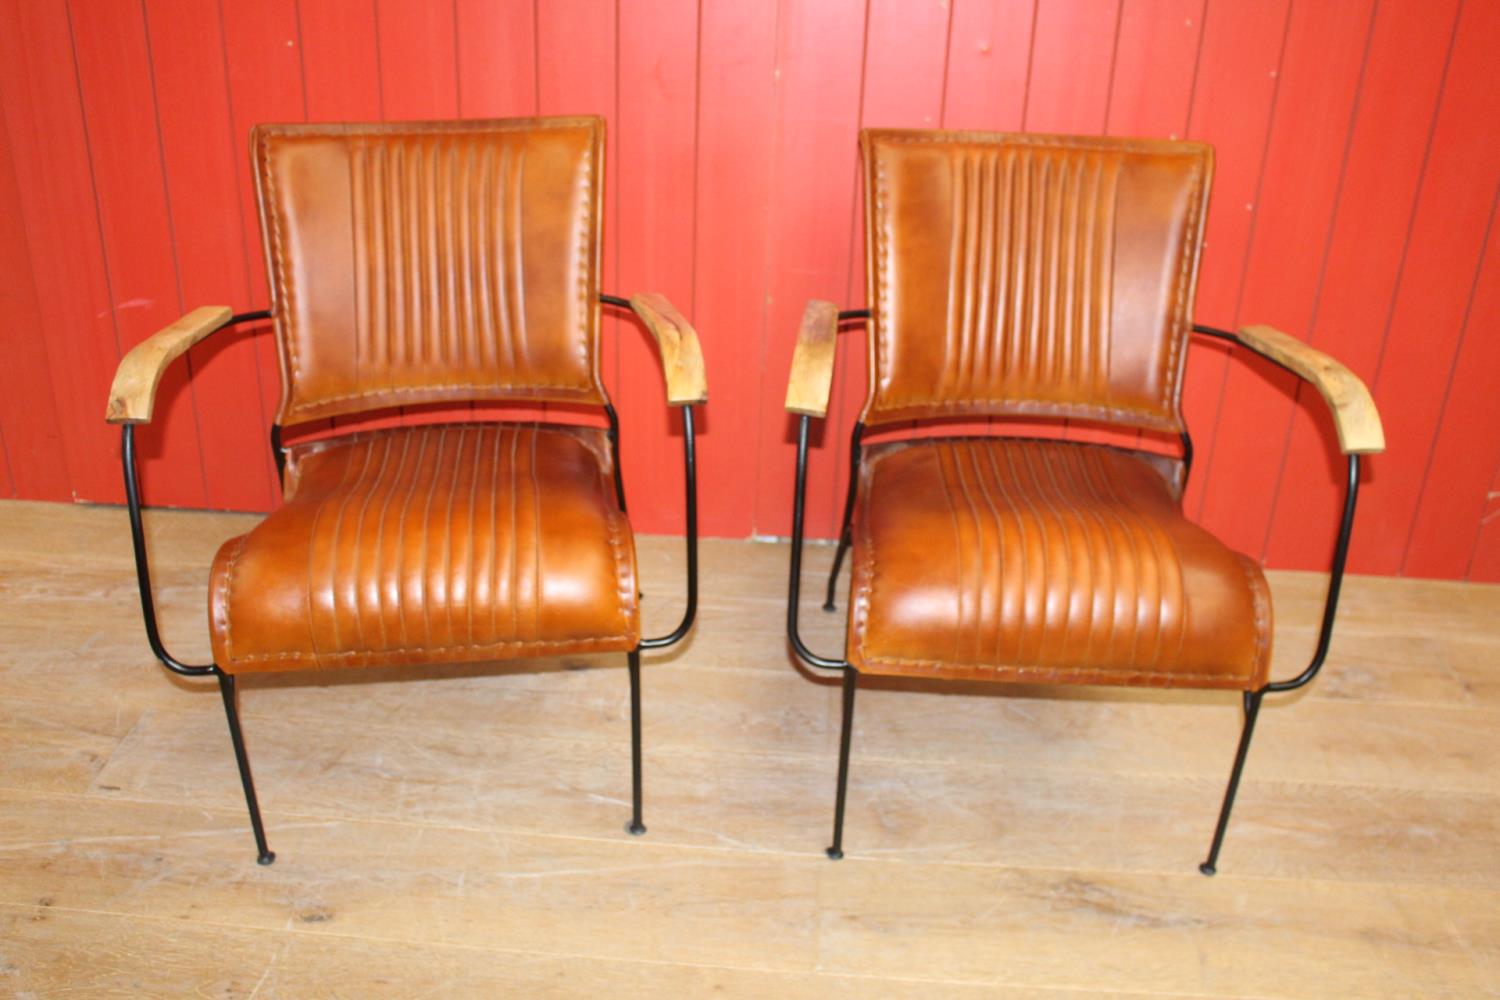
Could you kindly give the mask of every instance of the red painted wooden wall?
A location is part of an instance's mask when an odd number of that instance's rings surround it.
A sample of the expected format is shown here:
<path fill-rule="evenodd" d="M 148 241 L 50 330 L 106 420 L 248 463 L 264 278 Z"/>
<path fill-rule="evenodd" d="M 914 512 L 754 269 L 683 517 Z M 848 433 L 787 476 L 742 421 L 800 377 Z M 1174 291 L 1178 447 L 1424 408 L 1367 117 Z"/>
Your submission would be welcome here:
<path fill-rule="evenodd" d="M 712 384 L 700 452 L 704 529 L 713 535 L 785 534 L 789 525 L 793 426 L 780 407 L 797 319 L 809 296 L 861 305 L 864 276 L 856 133 L 865 124 L 1197 137 L 1217 145 L 1218 167 L 1197 315 L 1205 323 L 1269 322 L 1336 354 L 1369 382 L 1383 411 L 1391 450 L 1368 464 L 1352 563 L 1356 571 L 1500 581 L 1500 240 L 1491 240 L 1500 170 L 1500 4 L 1479 0 L 652 0 L 0 0 L 0 283 L 4 347 L 0 373 L 0 495 L 118 502 L 117 437 L 100 421 L 108 382 L 121 352 L 193 305 L 263 306 L 267 295 L 244 143 L 253 122 L 603 113 L 609 120 L 606 287 L 666 292 L 699 326 Z M 1199 450 L 1187 510 L 1237 547 L 1286 568 L 1326 566 L 1341 476 L 1319 400 L 1280 371 L 1215 345 L 1192 349 L 1184 404 Z M 148 498 L 169 505 L 265 510 L 277 497 L 264 434 L 279 391 L 275 352 L 265 330 L 211 339 L 168 379 L 144 445 Z M 623 454 L 634 520 L 646 531 L 680 530 L 680 422 L 665 408 L 656 360 L 640 327 L 614 318 L 605 323 L 607 380 L 624 421 Z M 844 334 L 831 423 L 820 431 L 810 477 L 810 529 L 834 531 L 850 426 L 863 394 L 864 358 L 858 331 Z M 1115 440 L 1118 432 L 1075 426 L 1050 432 Z"/>

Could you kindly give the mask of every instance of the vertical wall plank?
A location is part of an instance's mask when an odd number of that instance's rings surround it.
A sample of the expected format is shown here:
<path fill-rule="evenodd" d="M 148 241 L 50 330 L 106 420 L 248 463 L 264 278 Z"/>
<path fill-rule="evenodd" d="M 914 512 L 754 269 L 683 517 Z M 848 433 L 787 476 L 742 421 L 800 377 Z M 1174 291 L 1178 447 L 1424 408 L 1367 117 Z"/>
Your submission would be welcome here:
<path fill-rule="evenodd" d="M 1239 312 L 1245 321 L 1269 324 L 1304 338 L 1311 322 L 1328 241 L 1327 236 L 1346 154 L 1356 91 L 1368 45 L 1372 3 L 1294 4 L 1282 66 L 1273 123 Z M 1237 351 L 1224 382 L 1221 420 L 1204 470 L 1207 486 L 1201 522 L 1232 547 L 1258 558 L 1263 550 L 1296 382 L 1291 375 L 1243 351 Z"/>
<path fill-rule="evenodd" d="M 651 17 L 625 16 L 619 25 L 619 127 L 613 145 L 619 173 L 619 284 L 627 295 L 650 290 L 664 293 L 686 316 L 694 316 L 693 283 L 696 175 L 698 0 L 661 0 L 653 5 Z M 683 489 L 680 416 L 666 407 L 660 361 L 643 326 L 633 321 L 619 327 L 617 406 L 622 420 L 622 450 L 632 455 L 626 495 L 636 530 L 650 532 L 680 532 Z M 704 439 L 705 448 L 713 448 L 719 441 Z"/>
<path fill-rule="evenodd" d="M 1495 380 L 1500 371 L 1500 277 L 1500 240 L 1495 231 L 1495 211 L 1492 207 L 1483 259 L 1475 278 L 1435 442 L 1421 482 L 1421 492 L 1401 571 L 1403 575 L 1463 579 L 1490 506 L 1491 467 L 1500 464 L 1500 395 Z"/>
<path fill-rule="evenodd" d="M 376 0 L 380 63 L 380 88 L 384 117 L 390 121 L 417 120 L 456 117 L 458 105 L 454 8 L 451 4 L 430 3 L 426 0 Z"/>
<path fill-rule="evenodd" d="M 866 25 L 861 117 L 861 127 L 938 128 L 943 111 L 949 32 L 953 6 L 943 0 L 870 0 Z"/>
<path fill-rule="evenodd" d="M 795 461 L 796 423 L 783 408 L 787 375 L 801 313 L 810 298 L 836 298 L 849 281 L 865 15 L 863 0 L 783 0 L 778 19 L 776 129 L 767 286 L 766 330 L 758 417 L 760 474 L 755 523 L 758 534 L 783 535 L 789 533 Z M 837 437 L 847 431 L 828 427 L 826 421 L 814 429 L 808 476 L 808 527 L 812 536 L 829 536 L 836 530 L 835 496 L 848 471 L 836 468 Z M 841 353 L 847 358 L 850 346 L 846 334 Z"/>
<path fill-rule="evenodd" d="M 532 0 L 463 0 L 455 5 L 458 116 L 466 118 L 521 117 L 539 115 L 536 7 Z M 473 405 L 479 415 L 516 420 L 548 419 L 548 409 L 543 405 L 528 407 L 483 402 Z"/>
<path fill-rule="evenodd" d="M 380 65 L 381 59 L 376 2 L 353 3 L 348 0 L 297 0 L 296 13 L 307 121 L 378 122 L 385 119 Z M 371 415 L 344 415 L 297 428 L 299 437 L 337 428 L 341 432 L 371 430 L 400 425 L 400 408 L 378 411 Z"/>
<path fill-rule="evenodd" d="M 1123 9 L 1120 0 L 1106 0 L 1102 2 L 1061 5 L 1038 4 L 1034 24 L 1023 122 L 1026 132 L 1096 135 L 1105 132 Z M 1061 437 L 1098 443 L 1134 444 L 1136 433 L 1068 422 L 998 419 L 993 422 L 995 429 L 1004 433 L 1046 438 Z"/>
<path fill-rule="evenodd" d="M 59 353 L 46 370 L 31 373 L 34 380 L 50 382 L 71 478 L 71 499 L 112 502 L 124 499 L 118 464 L 118 438 L 103 422 L 103 403 L 120 353 L 106 274 L 68 14 L 65 3 L 9 0 L 0 5 L 0 83 L 9 140 L 17 154 L 13 161 L 22 196 L 22 209 L 42 325 L 30 334 L 59 344 Z"/>
<path fill-rule="evenodd" d="M 1289 0 L 1253 6 L 1218 0 L 1210 0 L 1205 10 L 1202 41 L 1188 127 L 1188 137 L 1213 144 L 1216 151 L 1215 182 L 1206 226 L 1196 309 L 1198 321 L 1232 330 L 1239 322 L 1239 299 L 1264 168 L 1266 148 L 1289 17 Z M 1220 413 L 1220 398 L 1230 352 L 1218 343 L 1195 337 L 1189 349 L 1184 378 L 1183 413 L 1198 450 L 1183 505 L 1190 515 L 1199 515 Z"/>
<path fill-rule="evenodd" d="M 379 84 L 384 120 L 396 122 L 455 118 L 458 113 L 458 89 L 455 9 L 451 3 L 432 3 L 427 0 L 376 0 L 376 32 L 379 54 Z M 470 417 L 470 404 L 436 403 L 400 407 L 400 417 L 354 417 L 337 421 L 341 428 L 347 424 L 375 428 L 395 423 L 406 424 L 465 420 Z"/>
<path fill-rule="evenodd" d="M 84 5 L 73 2 L 73 33 L 98 211 L 117 334 L 124 351 L 180 316 L 176 270 L 143 12 L 139 0 L 106 0 Z M 189 365 L 174 365 L 160 380 L 152 424 L 137 432 L 144 496 L 149 503 L 201 507 L 207 502 L 195 396 Z"/>
<path fill-rule="evenodd" d="M 1453 366 L 1465 313 L 1469 306 L 1500 173 L 1500 130 L 1475 124 L 1500 122 L 1500 89 L 1495 86 L 1493 41 L 1500 36 L 1500 4 L 1465 3 L 1446 75 L 1398 287 L 1372 391 L 1386 416 L 1388 455 L 1376 469 L 1369 497 L 1361 496 L 1360 522 L 1349 561 L 1356 572 L 1393 574 L 1399 571 Z M 1458 372 L 1464 377 L 1481 377 L 1478 372 Z M 1494 372 L 1484 374 L 1493 388 Z"/>
<path fill-rule="evenodd" d="M 537 114 L 536 13 L 534 0 L 459 0 L 455 5 L 455 18 L 458 100 L 458 115 L 465 118 L 517 117 Z"/>
<path fill-rule="evenodd" d="M 0 425 L 0 498 L 16 498 L 16 489 L 14 480 L 11 474 L 10 461 L 5 445 L 5 440 L 3 432 L 3 425 Z"/>
<path fill-rule="evenodd" d="M 1100 134 L 1104 131 L 1120 16 L 1120 0 L 1103 0 L 1099 3 L 1037 4 L 1023 126 L 1026 131 L 1079 134 Z"/>
<path fill-rule="evenodd" d="M 1286 330 L 1332 354 L 1371 384 L 1379 358 L 1381 338 L 1392 304 L 1458 8 L 1456 0 L 1385 0 L 1378 6 L 1321 279 L 1312 322 L 1306 330 Z M 1275 508 L 1265 558 L 1274 565 L 1322 569 L 1331 555 L 1346 475 L 1323 400 L 1311 387 L 1298 384 L 1290 436 L 1278 478 Z M 1391 457 L 1372 460 L 1368 487 L 1374 489 Z M 1361 516 L 1359 534 L 1368 529 Z"/>
<path fill-rule="evenodd" d="M 948 46 L 942 127 L 991 131 L 1020 131 L 1026 106 L 1026 87 L 1030 69 L 1033 19 L 1037 6 L 1034 0 L 979 0 L 954 5 Z"/>
<path fill-rule="evenodd" d="M 1500 583 L 1500 463 L 1497 463 L 1494 476 L 1486 496 L 1486 502 L 1480 528 L 1469 563 L 1466 578 L 1478 582 Z"/>
<path fill-rule="evenodd" d="M 385 118 L 380 68 L 381 60 L 376 4 L 371 2 L 353 3 L 348 0 L 297 0 L 296 25 L 306 120 L 314 122 L 379 122 Z M 400 425 L 400 409 L 387 409 L 371 415 L 349 415 L 303 424 L 290 433 L 296 437 L 312 436 L 335 428 L 344 433 Z"/>
<path fill-rule="evenodd" d="M 700 452 L 701 529 L 707 534 L 743 537 L 752 533 L 758 479 L 755 444 L 763 379 L 774 384 L 776 374 L 760 370 L 763 336 L 794 338 L 795 330 L 764 328 L 764 282 L 767 257 L 775 103 L 776 10 L 770 4 L 747 4 L 734 0 L 703 0 L 700 25 L 694 319 L 700 334 L 709 381 L 710 403 L 699 418 L 704 444 Z"/>
<path fill-rule="evenodd" d="M 1182 138 L 1186 132 L 1194 82 L 1198 67 L 1205 0 L 1124 0 L 1120 11 L 1103 133 L 1113 136 L 1141 136 L 1153 138 Z M 1175 455 L 1181 447 L 1175 437 L 1120 430 L 1087 424 L 1070 428 L 1069 438 L 1123 447 L 1152 447 Z"/>
<path fill-rule="evenodd" d="M 238 144 L 235 158 L 242 234 L 253 308 L 271 305 L 253 184 L 248 136 L 252 127 L 257 123 L 303 121 L 307 113 L 295 0 L 265 0 L 252 4 L 221 4 L 223 20 L 223 46 L 229 81 L 231 132 Z M 273 337 L 267 327 L 254 340 L 261 373 L 278 373 L 276 378 L 262 378 L 261 388 L 266 413 L 278 412 L 281 389 L 279 361 Z"/>
<path fill-rule="evenodd" d="M 951 18 L 946 59 L 942 127 L 986 131 L 1021 131 L 1025 117 L 1033 49 L 1035 16 L 1039 5 L 1032 0 L 990 0 L 956 5 Z M 943 429 L 942 433 L 962 433 L 969 429 L 984 433 L 997 433 L 1008 427 L 1018 433 L 1035 434 L 1038 428 L 1011 421 L 986 420 Z"/>
<path fill-rule="evenodd" d="M 300 0 L 297 10 L 308 121 L 382 121 L 385 117 L 381 72 L 381 55 L 374 2 L 354 4 L 344 0 Z"/>
<path fill-rule="evenodd" d="M 0 420 L 6 469 L 5 495 L 29 499 L 58 499 L 70 496 L 70 476 L 62 431 L 49 377 L 51 363 L 38 300 L 30 246 L 25 229 L 24 195 L 16 177 L 8 128 L 0 115 L 0 315 L 6 317 L 5 364 L 0 365 Z"/>
<path fill-rule="evenodd" d="M 1186 133 L 1195 77 L 1199 67 L 1200 43 L 1207 0 L 1123 0 L 1104 129 L 1108 135 L 1182 139 Z"/>
<path fill-rule="evenodd" d="M 224 304 L 239 312 L 253 307 L 235 176 L 235 164 L 245 153 L 243 138 L 234 134 L 230 117 L 224 52 L 216 42 L 222 29 L 217 5 L 182 5 L 150 0 L 145 5 L 160 141 L 179 290 L 173 298 L 173 310 L 179 313 L 207 304 Z M 224 331 L 189 352 L 197 400 L 207 505 L 217 508 L 268 511 L 276 494 L 273 484 L 274 470 L 265 438 L 271 415 L 266 411 L 262 382 L 277 380 L 276 371 L 261 372 L 252 336 L 240 330 Z"/>
<path fill-rule="evenodd" d="M 860 127 L 936 128 L 942 119 L 952 7 L 934 0 L 910 3 L 893 0 L 870 0 L 867 16 L 860 115 Z M 867 330 L 856 324 L 840 337 L 840 351 L 825 436 L 834 470 L 846 470 L 849 462 L 849 433 L 862 408 L 868 392 Z M 856 155 L 847 282 L 837 301 L 848 307 L 873 306 L 867 294 L 867 257 L 863 169 Z M 849 478 L 846 471 L 833 476 L 832 493 L 828 499 L 829 533 L 837 534 Z M 984 423 L 946 423 L 932 433 L 955 434 L 986 429 Z M 875 439 L 884 428 L 876 428 L 870 434 Z"/>
<path fill-rule="evenodd" d="M 619 282 L 620 239 L 619 170 L 614 158 L 618 136 L 618 86 L 616 5 L 610 0 L 562 0 L 537 5 L 536 38 L 537 98 L 540 115 L 604 115 L 606 122 L 605 176 L 601 290 L 608 293 L 625 293 Z M 630 332 L 614 309 L 603 309 L 601 326 L 600 363 L 603 380 L 613 399 L 618 393 L 619 341 Z M 622 446 L 621 461 L 628 490 L 633 478 L 654 474 L 650 467 L 638 466 Z M 544 410 L 512 410 L 525 419 L 540 418 Z"/>

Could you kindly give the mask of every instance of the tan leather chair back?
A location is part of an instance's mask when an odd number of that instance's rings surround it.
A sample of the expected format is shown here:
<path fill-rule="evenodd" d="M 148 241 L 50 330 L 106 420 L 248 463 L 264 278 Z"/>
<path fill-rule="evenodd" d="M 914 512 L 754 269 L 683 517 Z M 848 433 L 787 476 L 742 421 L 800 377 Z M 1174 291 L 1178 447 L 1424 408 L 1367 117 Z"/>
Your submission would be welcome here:
<path fill-rule="evenodd" d="M 1022 415 L 1087 419 L 1169 431 L 1181 430 L 1180 380 L 1191 317 L 1212 161 L 1212 148 L 1199 143 L 959 132 L 865 130 L 862 139 L 866 177 L 868 288 L 873 320 L 870 342 L 870 387 L 863 418 L 867 424 L 945 416 Z"/>
<path fill-rule="evenodd" d="M 606 399 L 599 375 L 598 325 L 599 234 L 604 125 L 597 117 L 379 125 L 264 125 L 252 133 L 252 154 L 279 343 L 283 390 L 279 421 L 286 423 L 398 405 L 449 401 L 509 399 L 601 403 Z"/>

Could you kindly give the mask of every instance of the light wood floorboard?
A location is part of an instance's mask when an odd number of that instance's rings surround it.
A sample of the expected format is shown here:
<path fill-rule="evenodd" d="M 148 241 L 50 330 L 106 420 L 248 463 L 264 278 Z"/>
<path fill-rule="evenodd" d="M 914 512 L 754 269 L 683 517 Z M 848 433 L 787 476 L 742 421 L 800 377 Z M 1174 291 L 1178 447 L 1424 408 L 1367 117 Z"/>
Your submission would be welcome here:
<path fill-rule="evenodd" d="M 1217 878 L 1198 876 L 1239 727 L 1237 697 L 1218 693 L 869 682 L 859 694 L 844 862 L 825 860 L 838 732 L 838 687 L 791 665 L 783 637 L 785 545 L 705 541 L 700 626 L 686 648 L 644 659 L 647 837 L 628 838 L 628 709 L 623 657 L 589 657 L 506 666 L 284 675 L 242 681 L 244 725 L 277 864 L 257 867 L 215 686 L 166 675 L 145 649 L 124 513 L 117 509 L 0 502 L 0 994 L 47 996 L 331 996 L 1158 997 L 1484 996 L 1500 992 L 1500 587 L 1353 577 L 1325 676 L 1304 693 L 1268 699 Z M 152 512 L 148 517 L 166 638 L 180 657 L 205 658 L 205 572 L 216 546 L 256 520 L 236 515 Z M 1314 639 L 1324 580 L 1315 574 L 1274 573 L 1280 675 L 1299 670 Z M 671 627 L 680 609 L 681 540 L 639 539 L 648 633 Z M 817 609 L 830 547 L 810 548 L 803 629 L 817 649 L 838 650 L 843 618 Z"/>

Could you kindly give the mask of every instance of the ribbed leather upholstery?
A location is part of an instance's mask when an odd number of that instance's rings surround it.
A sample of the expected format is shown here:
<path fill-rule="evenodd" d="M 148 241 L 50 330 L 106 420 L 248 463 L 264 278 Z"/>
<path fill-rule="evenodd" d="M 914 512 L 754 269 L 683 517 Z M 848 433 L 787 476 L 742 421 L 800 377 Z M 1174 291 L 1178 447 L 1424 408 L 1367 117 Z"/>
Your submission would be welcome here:
<path fill-rule="evenodd" d="M 214 660 L 227 672 L 487 660 L 636 648 L 639 636 L 633 537 L 615 496 L 608 443 L 602 430 L 494 423 L 397 428 L 320 441 L 290 450 L 285 504 L 246 535 L 226 542 L 214 561 L 209 587 Z"/>
<path fill-rule="evenodd" d="M 1269 661 L 1272 611 L 1260 566 L 1230 550 L 1185 517 L 1162 473 L 1137 457 L 1115 449 L 1057 441 L 969 438 L 876 444 L 864 456 L 857 511 L 848 660 L 861 672 L 995 680 L 1253 689 L 1264 684 Z"/>
<path fill-rule="evenodd" d="M 603 120 L 591 117 L 378 125 L 265 125 L 253 130 L 252 149 L 282 365 L 282 424 L 411 403 L 503 398 L 603 403 L 598 367 L 599 188 L 603 165 Z"/>
<path fill-rule="evenodd" d="M 866 130 L 863 135 L 867 198 L 867 277 L 874 321 L 870 347 L 870 392 L 862 419 L 868 424 L 964 414 L 1025 415 L 1083 418 L 1169 431 L 1180 431 L 1179 387 L 1212 164 L 1212 148 L 1195 143 L 929 131 Z"/>

